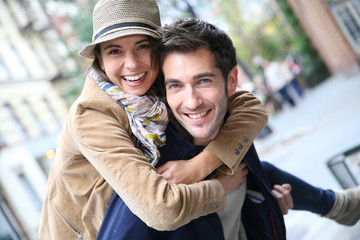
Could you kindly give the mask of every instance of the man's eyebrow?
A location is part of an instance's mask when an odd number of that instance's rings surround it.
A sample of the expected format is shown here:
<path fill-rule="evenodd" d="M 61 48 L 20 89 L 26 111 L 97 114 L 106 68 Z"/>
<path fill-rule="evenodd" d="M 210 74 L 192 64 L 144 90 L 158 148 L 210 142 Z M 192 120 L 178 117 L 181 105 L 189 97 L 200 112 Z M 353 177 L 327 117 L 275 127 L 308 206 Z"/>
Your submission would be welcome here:
<path fill-rule="evenodd" d="M 179 83 L 180 81 L 176 79 L 165 79 L 165 85 L 173 83 Z"/>
<path fill-rule="evenodd" d="M 210 72 L 205 72 L 203 73 L 202 73 L 195 75 L 191 78 L 196 79 L 197 79 L 205 77 L 215 77 L 216 75 L 214 73 Z"/>
<path fill-rule="evenodd" d="M 214 73 L 210 72 L 205 72 L 203 73 L 197 74 L 192 77 L 193 80 L 194 78 L 194 80 L 206 77 L 215 77 L 216 75 Z M 165 79 L 165 85 L 168 84 L 174 83 L 178 83 L 181 82 L 181 81 L 177 79 L 173 79 L 169 78 L 170 79 Z"/>

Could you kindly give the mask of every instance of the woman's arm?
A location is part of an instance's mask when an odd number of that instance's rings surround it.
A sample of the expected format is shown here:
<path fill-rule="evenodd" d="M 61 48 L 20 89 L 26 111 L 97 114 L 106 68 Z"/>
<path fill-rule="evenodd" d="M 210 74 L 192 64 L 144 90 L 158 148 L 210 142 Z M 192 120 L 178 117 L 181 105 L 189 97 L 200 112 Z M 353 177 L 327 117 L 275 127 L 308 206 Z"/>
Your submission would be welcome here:
<path fill-rule="evenodd" d="M 205 150 L 210 152 L 219 158 L 223 163 L 219 170 L 224 173 L 228 174 L 232 174 L 239 164 L 249 149 L 256 137 L 267 123 L 268 119 L 267 111 L 261 101 L 250 92 L 243 90 L 239 90 L 229 97 L 229 101 L 228 110 L 230 114 L 217 137 L 207 146 Z"/>
<path fill-rule="evenodd" d="M 234 93 L 229 99 L 228 109 L 230 114 L 217 137 L 206 147 L 204 151 L 192 159 L 187 161 L 171 161 L 166 163 L 156 170 L 165 177 L 171 184 L 180 183 L 190 184 L 201 181 L 213 171 L 217 169 L 226 174 L 233 174 L 236 169 L 258 134 L 266 124 L 268 118 L 266 110 L 261 101 L 248 91 L 241 90 Z"/>
<path fill-rule="evenodd" d="M 180 184 L 178 185 L 169 185 L 167 181 L 159 174 L 155 170 L 149 163 L 143 155 L 141 151 L 137 149 L 129 135 L 131 131 L 128 125 L 127 116 L 118 104 L 111 106 L 107 106 L 108 110 L 96 110 L 102 108 L 92 101 L 91 106 L 79 108 L 76 115 L 73 120 L 73 134 L 81 152 L 124 201 L 132 212 L 139 217 L 149 226 L 159 230 L 173 230 L 187 223 L 193 219 L 205 215 L 222 210 L 225 206 L 225 194 L 223 186 L 219 180 L 214 179 L 189 185 Z M 211 204 L 218 207 L 211 209 L 204 207 Z"/>

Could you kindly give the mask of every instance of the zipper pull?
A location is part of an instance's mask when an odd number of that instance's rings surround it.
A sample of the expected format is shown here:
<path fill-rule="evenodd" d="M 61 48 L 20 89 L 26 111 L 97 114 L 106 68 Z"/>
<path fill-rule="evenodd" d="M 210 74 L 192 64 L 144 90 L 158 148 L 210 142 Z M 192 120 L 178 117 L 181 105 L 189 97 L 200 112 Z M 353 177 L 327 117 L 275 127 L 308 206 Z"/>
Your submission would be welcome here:
<path fill-rule="evenodd" d="M 83 240 L 82 235 L 82 233 L 81 232 L 77 232 L 77 237 L 78 235 L 79 240 Z"/>

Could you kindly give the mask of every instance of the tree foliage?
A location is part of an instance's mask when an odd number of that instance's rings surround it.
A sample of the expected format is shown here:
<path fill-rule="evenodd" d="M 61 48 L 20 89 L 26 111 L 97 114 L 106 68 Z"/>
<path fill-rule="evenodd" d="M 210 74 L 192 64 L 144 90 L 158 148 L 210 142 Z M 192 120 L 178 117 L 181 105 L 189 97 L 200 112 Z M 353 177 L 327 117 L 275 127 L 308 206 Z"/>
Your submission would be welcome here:
<path fill-rule="evenodd" d="M 308 38 L 301 28 L 297 18 L 291 10 L 286 0 L 276 0 L 280 9 L 274 8 L 270 1 L 258 0 L 252 1 L 262 5 L 262 9 L 261 15 L 258 15 L 249 13 L 249 2 L 244 0 L 228 0 L 226 1 L 220 1 L 219 5 L 221 9 L 220 14 L 223 20 L 229 27 L 229 31 L 232 38 L 237 49 L 237 54 L 240 60 L 253 72 L 261 70 L 250 63 L 253 56 L 259 55 L 266 59 L 271 60 L 284 59 L 290 56 L 298 60 L 303 68 L 304 79 L 309 86 L 313 86 L 325 79 L 329 74 L 316 51 Z"/>
<path fill-rule="evenodd" d="M 290 26 L 291 25 L 294 32 L 290 39 L 291 52 L 295 55 L 300 57 L 300 62 L 303 68 L 303 74 L 309 86 L 314 86 L 324 80 L 329 76 L 329 72 L 311 43 L 311 42 L 305 33 L 302 29 L 299 22 L 286 0 L 276 0 L 279 6 L 286 17 L 287 20 Z"/>
<path fill-rule="evenodd" d="M 276 0 L 287 19 L 280 18 L 274 10 L 270 6 L 269 1 L 263 0 L 254 0 L 250 2 L 245 0 L 167 0 L 157 0 L 160 10 L 162 22 L 165 23 L 171 22 L 178 18 L 202 18 L 218 25 L 229 33 L 235 45 L 239 62 L 245 67 L 245 71 L 251 74 L 260 70 L 252 64 L 252 59 L 256 54 L 270 60 L 283 59 L 289 54 L 295 56 L 300 57 L 304 72 L 305 77 L 309 79 L 309 85 L 314 85 L 320 80 L 311 78 L 324 78 L 327 76 L 322 63 L 319 57 L 301 28 L 296 17 L 292 12 L 285 0 Z M 81 6 L 82 12 L 77 16 L 71 18 L 74 30 L 78 36 L 79 46 L 91 40 L 92 34 L 92 10 L 97 0 L 80 1 L 78 0 L 62 0 L 68 2 L 75 2 L 78 4 L 84 4 Z M 262 4 L 262 15 L 253 14 L 250 10 L 250 3 L 255 3 Z M 316 76 L 316 70 L 320 66 L 324 76 Z"/>

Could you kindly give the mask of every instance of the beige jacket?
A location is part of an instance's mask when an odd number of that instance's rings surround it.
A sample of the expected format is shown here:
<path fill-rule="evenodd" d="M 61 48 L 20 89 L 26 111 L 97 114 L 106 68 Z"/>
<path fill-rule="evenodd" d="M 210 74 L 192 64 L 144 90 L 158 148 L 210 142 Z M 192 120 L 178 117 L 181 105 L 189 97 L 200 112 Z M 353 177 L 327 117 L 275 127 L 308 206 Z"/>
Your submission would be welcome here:
<path fill-rule="evenodd" d="M 61 134 L 54 162 L 49 176 L 47 193 L 43 207 L 40 229 L 40 239 L 95 239 L 109 203 L 115 190 L 124 201 L 133 213 L 139 217 L 149 226 L 159 230 L 173 230 L 187 223 L 194 218 L 224 209 L 225 205 L 225 194 L 220 182 L 214 179 L 190 185 L 169 185 L 165 179 L 158 174 L 154 170 L 137 147 L 135 138 L 132 134 L 126 114 L 123 108 L 104 92 L 98 86 L 92 79 L 87 78 L 82 94 L 73 105 L 70 110 Z M 235 105 L 246 108 L 234 113 L 237 117 L 237 122 L 229 123 L 222 131 L 221 137 L 206 149 L 222 158 L 225 164 L 223 171 L 231 172 L 239 163 L 252 141 L 265 124 L 267 119 L 265 111 L 260 102 L 251 94 L 243 92 L 233 101 Z M 231 147 L 228 139 L 236 137 Z M 244 145 L 243 150 L 239 151 L 239 141 Z M 207 206 L 211 204 L 218 207 L 211 210 Z M 237 125 L 243 121 L 243 125 Z"/>

